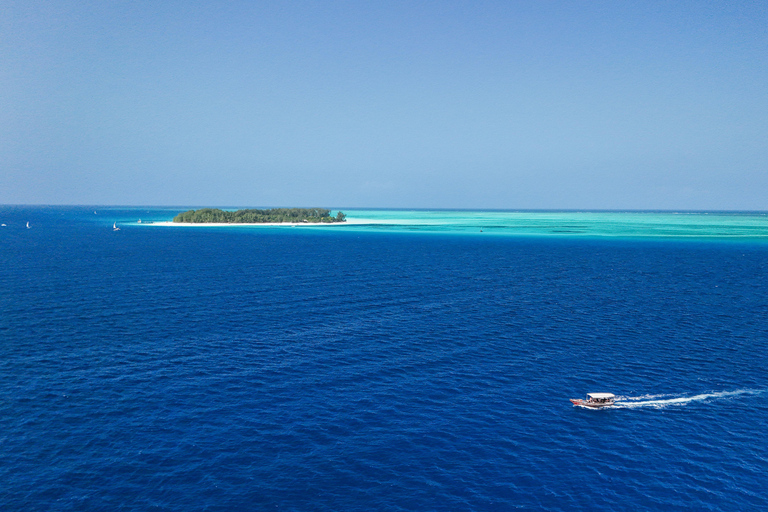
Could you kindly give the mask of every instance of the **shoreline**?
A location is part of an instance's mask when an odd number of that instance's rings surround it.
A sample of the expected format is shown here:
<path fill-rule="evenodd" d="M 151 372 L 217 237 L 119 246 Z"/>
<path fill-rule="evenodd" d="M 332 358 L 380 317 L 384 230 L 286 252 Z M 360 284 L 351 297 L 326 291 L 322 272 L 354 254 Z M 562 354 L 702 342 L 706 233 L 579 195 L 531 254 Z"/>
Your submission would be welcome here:
<path fill-rule="evenodd" d="M 315 223 L 304 222 L 292 223 L 207 223 L 181 223 L 170 221 L 164 221 L 148 223 L 142 223 L 142 225 L 165 226 L 207 227 L 235 227 L 239 226 L 246 227 L 260 226 L 271 227 L 292 227 L 339 226 L 355 224 L 368 224 L 372 222 L 361 220 L 352 220 L 348 219 L 344 222 L 323 223 L 319 222 Z"/>

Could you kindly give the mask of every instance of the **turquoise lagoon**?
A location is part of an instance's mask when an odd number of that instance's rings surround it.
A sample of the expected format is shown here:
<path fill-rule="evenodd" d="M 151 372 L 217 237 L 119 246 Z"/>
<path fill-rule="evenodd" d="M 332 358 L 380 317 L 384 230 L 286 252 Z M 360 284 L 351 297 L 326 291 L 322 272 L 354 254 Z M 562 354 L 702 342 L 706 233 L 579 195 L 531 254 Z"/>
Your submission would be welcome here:
<path fill-rule="evenodd" d="M 497 211 L 437 210 L 353 210 L 344 210 L 349 222 L 344 229 L 396 231 L 479 233 L 484 235 L 584 237 L 746 239 L 754 241 L 763 240 L 768 241 L 768 212 L 683 212 L 661 211 Z"/>
<path fill-rule="evenodd" d="M 509 210 L 348 209 L 341 208 L 348 218 L 345 224 L 304 224 L 276 226 L 230 225 L 242 229 L 286 229 L 290 228 L 343 230 L 355 232 L 432 233 L 494 236 L 608 238 L 687 239 L 744 241 L 760 243 L 768 241 L 768 211 L 571 211 Z M 135 224 L 138 218 L 150 221 L 167 223 L 179 212 L 190 208 L 139 208 L 111 207 L 100 209 L 105 214 L 102 218 L 91 217 L 90 221 L 113 222 Z M 213 229 L 230 227 L 208 226 Z"/>

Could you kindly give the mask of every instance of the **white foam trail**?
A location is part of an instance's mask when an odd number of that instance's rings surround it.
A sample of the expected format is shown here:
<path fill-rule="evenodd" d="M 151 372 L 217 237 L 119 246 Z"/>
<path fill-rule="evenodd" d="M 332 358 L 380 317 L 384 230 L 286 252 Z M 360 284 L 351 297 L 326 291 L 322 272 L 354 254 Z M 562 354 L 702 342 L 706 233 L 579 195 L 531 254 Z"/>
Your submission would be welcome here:
<path fill-rule="evenodd" d="M 701 394 L 688 397 L 680 397 L 661 399 L 657 398 L 669 395 L 646 395 L 638 397 L 618 397 L 614 407 L 617 408 L 633 408 L 648 407 L 661 408 L 669 406 L 681 406 L 686 405 L 692 402 L 713 399 L 729 398 L 740 395 L 755 395 L 760 394 L 765 390 L 758 390 L 744 389 L 746 390 L 729 391 Z"/>

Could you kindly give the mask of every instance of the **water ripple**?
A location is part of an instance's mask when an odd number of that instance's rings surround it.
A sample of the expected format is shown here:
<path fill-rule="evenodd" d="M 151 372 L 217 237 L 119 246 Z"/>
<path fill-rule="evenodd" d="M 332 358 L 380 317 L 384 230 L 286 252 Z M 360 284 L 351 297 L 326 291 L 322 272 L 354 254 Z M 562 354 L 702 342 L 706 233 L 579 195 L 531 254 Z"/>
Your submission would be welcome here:
<path fill-rule="evenodd" d="M 761 441 L 767 416 L 765 372 L 768 362 L 768 260 L 763 246 L 427 235 L 305 230 L 242 231 L 124 228 L 117 237 L 68 211 L 54 235 L 42 229 L 5 234 L 0 247 L 0 410 L 0 507 L 4 510 L 371 510 L 759 510 L 768 508 L 768 447 Z M 618 394 L 618 405 L 604 411 L 573 407 L 567 399 L 603 389 Z M 46 212 L 34 222 L 45 226 Z"/>

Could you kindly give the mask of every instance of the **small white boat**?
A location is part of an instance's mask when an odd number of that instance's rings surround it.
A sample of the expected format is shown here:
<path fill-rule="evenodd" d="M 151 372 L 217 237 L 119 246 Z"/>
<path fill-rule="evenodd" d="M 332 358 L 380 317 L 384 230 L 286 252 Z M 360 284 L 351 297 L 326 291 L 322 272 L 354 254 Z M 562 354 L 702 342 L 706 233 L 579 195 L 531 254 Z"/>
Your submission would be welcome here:
<path fill-rule="evenodd" d="M 142 223 L 141 219 L 139 219 L 138 222 L 139 224 Z"/>
<path fill-rule="evenodd" d="M 113 231 L 117 231 L 121 229 L 122 228 L 120 228 L 116 226 L 116 221 L 113 225 Z"/>
<path fill-rule="evenodd" d="M 569 399 L 575 405 L 593 408 L 598 408 L 612 406 L 615 402 L 615 395 L 610 393 L 587 393 L 586 398 L 584 399 Z"/>
<path fill-rule="evenodd" d="M 28 229 L 30 228 L 29 221 L 27 221 L 26 224 L 26 228 Z"/>

